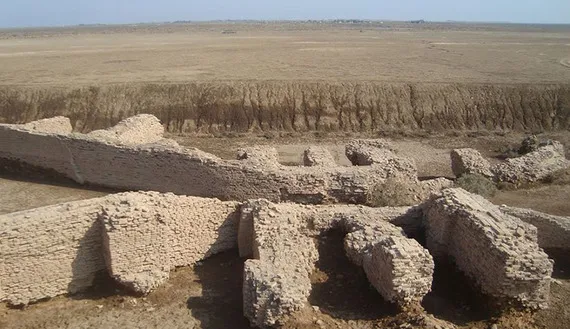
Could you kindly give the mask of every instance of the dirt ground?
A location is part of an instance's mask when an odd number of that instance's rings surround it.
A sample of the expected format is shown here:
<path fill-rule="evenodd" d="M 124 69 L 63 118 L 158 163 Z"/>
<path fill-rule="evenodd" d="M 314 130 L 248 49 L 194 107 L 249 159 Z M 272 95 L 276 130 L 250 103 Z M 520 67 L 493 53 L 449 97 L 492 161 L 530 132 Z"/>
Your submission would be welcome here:
<path fill-rule="evenodd" d="M 413 25 L 393 22 L 377 24 L 355 25 L 277 23 L 191 24 L 85 27 L 38 30 L 0 30 L 0 85 L 67 85 L 154 82 L 177 82 L 219 80 L 291 80 L 328 81 L 347 80 L 356 81 L 494 83 L 567 83 L 570 79 L 569 59 L 570 49 L 570 26 L 541 26 L 442 24 Z"/>
<path fill-rule="evenodd" d="M 94 289 L 80 295 L 59 297 L 20 309 L 12 309 L 0 304 L 0 328 L 200 328 L 204 329 L 249 328 L 249 322 L 242 316 L 241 285 L 243 262 L 234 250 L 211 258 L 192 268 L 181 268 L 171 273 L 171 280 L 145 298 L 130 295 L 117 286 L 103 272 Z M 282 327 L 287 329 L 330 328 L 404 328 L 410 318 L 398 313 L 394 306 L 384 302 L 379 294 L 369 284 L 363 271 L 350 263 L 342 250 L 342 236 L 334 232 L 317 240 L 321 257 L 312 276 L 313 292 L 309 300 L 312 307 L 292 317 Z M 570 323 L 570 309 L 566 306 L 570 295 L 570 258 L 565 251 L 548 250 L 549 254 L 556 262 L 551 298 L 551 307 L 535 314 L 512 312 L 497 314 L 487 304 L 487 300 L 470 288 L 470 281 L 459 273 L 449 264 L 437 262 L 433 290 L 424 300 L 423 307 L 436 318 L 452 322 L 461 328 L 486 329 L 495 324 L 500 328 L 566 329 Z M 393 139 L 397 152 L 415 159 L 421 176 L 452 176 L 448 150 L 457 147 L 475 147 L 488 156 L 496 156 L 502 148 L 518 143 L 522 135 L 495 135 Z M 181 144 L 200 148 L 225 158 L 234 158 L 236 148 L 256 144 L 273 145 L 278 149 L 282 162 L 292 165 L 300 162 L 303 147 L 317 144 L 327 146 L 340 164 L 349 165 L 343 154 L 342 144 L 354 136 L 282 138 L 249 137 L 231 139 L 176 137 Z M 55 184 L 47 179 L 26 181 L 5 177 L 0 180 L 0 214 L 55 203 L 101 196 L 112 191 L 90 191 L 69 183 Z M 560 215 L 570 215 L 570 185 L 552 184 L 524 190 L 501 191 L 492 199 L 494 203 L 525 207 Z M 567 132 L 540 136 L 554 138 L 567 142 L 570 136 Z"/>

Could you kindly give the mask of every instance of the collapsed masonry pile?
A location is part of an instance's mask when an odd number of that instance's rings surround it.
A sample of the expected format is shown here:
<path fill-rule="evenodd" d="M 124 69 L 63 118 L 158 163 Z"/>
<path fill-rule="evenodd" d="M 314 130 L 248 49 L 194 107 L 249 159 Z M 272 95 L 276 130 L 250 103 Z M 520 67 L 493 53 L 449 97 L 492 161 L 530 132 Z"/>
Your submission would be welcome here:
<path fill-rule="evenodd" d="M 452 170 L 457 177 L 467 174 L 479 174 L 495 181 L 517 184 L 537 182 L 546 178 L 554 172 L 570 167 L 570 161 L 566 159 L 564 148 L 562 144 L 556 141 L 553 141 L 547 144 L 542 145 L 535 150 L 516 158 L 511 158 L 492 166 L 477 150 L 471 149 L 456 149 L 451 152 Z"/>
<path fill-rule="evenodd" d="M 431 192 L 450 186 L 451 182 L 444 179 L 425 182 L 418 181 L 416 167 L 412 161 L 397 156 L 383 140 L 356 141 L 347 146 L 347 153 L 356 166 L 347 167 L 337 165 L 328 151 L 312 149 L 307 151 L 305 155 L 307 166 L 301 167 L 284 166 L 279 163 L 275 149 L 264 147 L 253 147 L 239 151 L 238 160 L 227 161 L 196 149 L 183 148 L 174 141 L 163 137 L 163 128 L 156 117 L 143 114 L 122 121 L 114 127 L 85 134 L 70 133 L 69 120 L 61 117 L 38 121 L 24 125 L 0 125 L 0 161 L 10 163 L 20 163 L 52 171 L 80 183 L 129 190 L 145 190 L 242 201 L 255 198 L 266 198 L 275 202 L 288 201 L 317 204 L 326 203 L 365 203 L 371 189 L 388 179 L 405 179 L 416 192 L 418 202 L 428 197 Z"/>
<path fill-rule="evenodd" d="M 460 270 L 472 278 L 486 294 L 501 299 L 514 300 L 527 307 L 542 308 L 547 307 L 553 263 L 538 245 L 537 229 L 515 217 L 502 213 L 500 209 L 483 198 L 460 189 L 449 189 L 442 192 L 442 195 L 434 198 L 423 205 L 426 224 L 427 247 L 434 257 L 451 257 Z"/>
<path fill-rule="evenodd" d="M 313 238 L 331 229 L 339 229 L 346 233 L 345 242 L 345 251 L 349 259 L 357 265 L 362 266 L 370 282 L 385 299 L 404 307 L 411 304 L 419 304 L 424 296 L 431 290 L 434 265 L 431 255 L 417 241 L 407 238 L 402 230 L 389 222 L 405 222 L 398 219 L 411 213 L 413 217 L 415 213 L 408 208 L 372 208 L 348 206 L 320 206 L 312 207 L 289 204 L 274 204 L 264 200 L 254 200 L 243 205 L 238 239 L 241 255 L 253 257 L 245 262 L 243 291 L 244 313 L 253 324 L 262 327 L 271 326 L 279 322 L 307 305 L 311 289 L 310 275 L 314 271 L 318 253 Z"/>

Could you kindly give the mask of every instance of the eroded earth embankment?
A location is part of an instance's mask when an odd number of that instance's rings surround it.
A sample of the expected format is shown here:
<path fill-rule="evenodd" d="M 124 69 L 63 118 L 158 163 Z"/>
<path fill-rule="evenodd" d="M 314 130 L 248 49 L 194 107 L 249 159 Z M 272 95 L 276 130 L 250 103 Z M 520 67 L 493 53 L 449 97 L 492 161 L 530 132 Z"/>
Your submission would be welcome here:
<path fill-rule="evenodd" d="M 0 123 L 21 123 L 59 115 L 70 117 L 74 130 L 83 132 L 112 126 L 124 118 L 141 113 L 156 115 L 170 132 L 204 132 L 208 133 L 266 131 L 398 131 L 416 130 L 433 131 L 458 130 L 502 130 L 527 131 L 562 130 L 570 128 L 570 84 L 453 84 L 358 82 L 329 83 L 325 82 L 244 81 L 173 84 L 110 85 L 73 88 L 37 87 L 0 87 Z"/>

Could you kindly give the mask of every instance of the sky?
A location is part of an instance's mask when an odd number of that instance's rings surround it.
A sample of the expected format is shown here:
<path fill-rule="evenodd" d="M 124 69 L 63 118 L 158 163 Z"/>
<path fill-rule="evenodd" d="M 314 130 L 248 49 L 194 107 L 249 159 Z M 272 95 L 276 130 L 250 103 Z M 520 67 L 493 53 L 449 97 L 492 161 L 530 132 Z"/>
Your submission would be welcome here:
<path fill-rule="evenodd" d="M 366 19 L 405 20 L 425 19 L 431 21 L 467 21 L 529 23 L 563 23 L 570 24 L 570 0 L 389 0 L 201 0 L 32 0 L 0 0 L 0 27 L 55 26 L 99 23 L 105 24 L 152 22 L 163 22 L 179 20 L 199 20 L 252 19 L 261 20 L 304 19 L 332 19 L 343 18 Z"/>

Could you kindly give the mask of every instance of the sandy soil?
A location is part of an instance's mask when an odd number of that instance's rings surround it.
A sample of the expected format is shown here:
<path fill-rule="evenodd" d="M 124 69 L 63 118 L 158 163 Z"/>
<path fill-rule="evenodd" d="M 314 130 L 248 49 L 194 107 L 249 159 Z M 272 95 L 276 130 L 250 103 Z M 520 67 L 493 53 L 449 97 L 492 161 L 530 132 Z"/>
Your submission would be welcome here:
<path fill-rule="evenodd" d="M 0 177 L 0 214 L 35 208 L 60 203 L 99 197 L 109 193 L 102 190 L 86 190 L 79 185 L 55 183 L 53 181 L 39 180 L 17 180 Z"/>
<path fill-rule="evenodd" d="M 215 24 L 190 24 L 165 26 L 50 29 L 45 31 L 25 30 L 0 31 L 0 85 L 63 85 L 152 82 L 177 82 L 193 80 L 344 80 L 485 83 L 567 83 L 570 79 L 570 71 L 567 66 L 570 47 L 570 27 L 543 27 L 539 29 L 498 25 L 491 28 L 465 25 L 418 26 L 380 24 L 361 26 L 274 23 L 262 25 L 241 23 L 225 25 Z M 233 34 L 222 33 L 231 30 Z"/>

